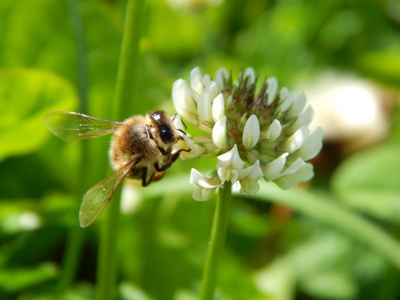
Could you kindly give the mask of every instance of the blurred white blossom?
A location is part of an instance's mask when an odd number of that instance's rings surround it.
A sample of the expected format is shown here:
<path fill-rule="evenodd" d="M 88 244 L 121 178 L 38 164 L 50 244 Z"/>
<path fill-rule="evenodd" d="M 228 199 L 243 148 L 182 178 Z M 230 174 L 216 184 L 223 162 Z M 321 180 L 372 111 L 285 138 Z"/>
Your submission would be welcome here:
<path fill-rule="evenodd" d="M 347 74 L 343 74 L 330 71 L 320 75 L 317 80 L 307 84 L 303 84 L 307 90 L 308 98 L 316 113 L 314 118 L 311 116 L 304 116 L 303 119 L 308 118 L 311 122 L 310 128 L 315 128 L 319 126 L 324 130 L 324 140 L 331 142 L 340 142 L 346 152 L 351 152 L 361 149 L 377 142 L 385 138 L 389 129 L 388 119 L 385 114 L 384 109 L 384 103 L 391 99 L 386 99 L 373 82 Z"/>

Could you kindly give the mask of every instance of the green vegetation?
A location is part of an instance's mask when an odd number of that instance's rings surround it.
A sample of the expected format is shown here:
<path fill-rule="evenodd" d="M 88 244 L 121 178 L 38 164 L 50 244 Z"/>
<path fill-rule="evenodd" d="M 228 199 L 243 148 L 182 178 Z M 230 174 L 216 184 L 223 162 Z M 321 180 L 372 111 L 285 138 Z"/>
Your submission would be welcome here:
<path fill-rule="evenodd" d="M 349 151 L 342 150 L 352 141 L 347 139 L 327 143 L 323 152 L 314 162 L 315 176 L 311 183 L 286 191 L 263 181 L 260 192 L 251 197 L 233 193 L 225 245 L 219 256 L 217 285 L 215 299 L 248 300 L 334 299 L 393 300 L 400 297 L 400 94 L 400 6 L 396 0 L 339 1 L 295 0 L 260 1 L 146 0 L 139 18 L 133 19 L 133 56 L 121 62 L 131 73 L 116 93 L 121 47 L 127 2 L 116 0 L 46 0 L 24 1 L 0 0 L 0 299 L 103 299 L 199 299 L 202 275 L 217 196 L 206 202 L 192 200 L 193 185 L 188 184 L 192 166 L 206 174 L 215 167 L 216 158 L 177 160 L 163 179 L 143 189 L 137 181 L 138 200 L 120 214 L 116 196 L 97 221 L 86 229 L 79 228 L 78 211 L 84 192 L 110 174 L 108 155 L 109 136 L 70 144 L 57 139 L 45 127 L 42 120 L 46 113 L 55 110 L 79 111 L 98 118 L 112 120 L 159 109 L 174 113 L 171 97 L 172 83 L 179 78 L 188 79 L 189 70 L 199 65 L 204 74 L 214 74 L 221 65 L 236 74 L 243 67 L 252 66 L 259 75 L 275 76 L 281 85 L 299 93 L 298 87 L 313 87 L 313 83 L 327 72 L 356 76 L 378 89 L 388 126 L 387 134 L 381 141 Z M 143 1 L 132 1 L 138 10 Z M 188 133 L 200 130 L 189 125 Z M 118 218 L 110 217 L 112 210 L 118 214 Z"/>

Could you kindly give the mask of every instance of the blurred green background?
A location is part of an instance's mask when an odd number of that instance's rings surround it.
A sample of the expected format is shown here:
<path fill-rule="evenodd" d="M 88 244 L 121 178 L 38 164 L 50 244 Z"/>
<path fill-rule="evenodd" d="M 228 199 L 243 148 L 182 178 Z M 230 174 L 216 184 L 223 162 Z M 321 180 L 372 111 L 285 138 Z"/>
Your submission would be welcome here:
<path fill-rule="evenodd" d="M 253 198 L 235 195 L 229 225 L 226 246 L 219 264 L 219 281 L 216 299 L 366 299 L 383 300 L 400 299 L 400 148 L 399 98 L 400 68 L 400 2 L 396 0 L 337 1 L 297 0 L 254 1 L 226 0 L 147 0 L 145 9 L 135 83 L 131 88 L 130 107 L 126 107 L 127 117 L 154 109 L 162 109 L 174 114 L 170 93 L 173 82 L 179 78 L 189 79 L 189 71 L 196 66 L 212 76 L 221 65 L 236 73 L 250 65 L 262 76 L 275 76 L 281 85 L 297 92 L 304 90 L 312 102 L 326 134 L 326 143 L 322 152 L 314 161 L 316 175 L 311 183 L 287 192 L 279 191 L 263 181 L 261 191 Z M 126 2 L 117 0 L 23 0 L 0 0 L 0 299 L 51 299 L 60 290 L 65 291 L 61 299 L 94 299 L 99 233 L 102 217 L 87 229 L 78 229 L 78 210 L 84 192 L 105 177 L 109 171 L 107 153 L 109 138 L 105 137 L 76 144 L 67 144 L 52 136 L 43 125 L 42 116 L 53 110 L 87 111 L 89 115 L 110 120 Z M 213 169 L 215 158 L 184 161 L 178 160 L 162 180 L 145 189 L 133 189 L 141 200 L 124 202 L 118 235 L 118 292 L 120 299 L 196 299 L 211 226 L 215 199 L 202 203 L 190 198 L 194 187 L 189 185 L 190 168 L 194 167 L 204 172 Z M 83 230 L 83 241 L 74 255 L 66 260 L 67 250 L 78 230 Z M 61 287 L 69 264 L 77 264 L 77 274 L 71 285 Z M 82 167 L 81 150 L 85 142 L 89 150 L 89 158 Z M 345 105 L 337 111 L 337 101 Z"/>

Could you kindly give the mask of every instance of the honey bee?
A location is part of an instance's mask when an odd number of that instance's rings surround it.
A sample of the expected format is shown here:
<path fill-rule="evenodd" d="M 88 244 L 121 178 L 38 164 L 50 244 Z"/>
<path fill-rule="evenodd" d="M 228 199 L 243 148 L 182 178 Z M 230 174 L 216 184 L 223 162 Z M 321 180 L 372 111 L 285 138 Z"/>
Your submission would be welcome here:
<path fill-rule="evenodd" d="M 122 122 L 118 122 L 99 119 L 75 112 L 65 111 L 54 111 L 47 114 L 44 118 L 45 126 L 55 135 L 66 142 L 76 142 L 88 138 L 92 138 L 109 134 L 113 134 L 109 154 L 110 159 L 114 172 L 92 188 L 84 195 L 79 214 L 80 226 L 85 227 L 93 223 L 107 205 L 114 193 L 125 177 L 140 179 L 143 187 L 147 186 L 153 181 L 159 180 L 164 176 L 165 172 L 179 156 L 181 151 L 191 151 L 185 147 L 174 151 L 171 147 L 183 139 L 182 134 L 187 134 L 181 129 L 177 129 L 173 122 L 176 115 L 171 119 L 164 111 L 154 111 L 144 116 L 140 115 L 134 116 Z"/>

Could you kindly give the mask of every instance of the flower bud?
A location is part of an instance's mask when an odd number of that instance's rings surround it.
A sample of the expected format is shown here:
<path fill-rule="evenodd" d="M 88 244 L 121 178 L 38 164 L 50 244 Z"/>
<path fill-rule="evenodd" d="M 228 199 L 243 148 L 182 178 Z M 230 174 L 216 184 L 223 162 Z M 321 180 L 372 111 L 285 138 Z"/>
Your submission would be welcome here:
<path fill-rule="evenodd" d="M 227 146 L 227 134 L 226 129 L 227 117 L 223 116 L 216 122 L 213 128 L 212 133 L 212 139 L 214 144 L 220 149 L 225 149 Z"/>
<path fill-rule="evenodd" d="M 284 153 L 279 157 L 269 163 L 265 165 L 261 166 L 262 171 L 266 180 L 273 180 L 279 177 L 286 163 L 286 158 L 288 155 L 288 153 Z"/>
<path fill-rule="evenodd" d="M 218 69 L 215 75 L 215 81 L 220 91 L 222 91 L 224 87 L 225 81 L 227 81 L 228 77 L 229 77 L 228 72 L 224 67 L 222 67 Z"/>
<path fill-rule="evenodd" d="M 185 80 L 180 79 L 176 81 L 173 83 L 172 94 L 173 103 L 175 108 L 179 114 L 186 117 L 186 115 L 191 114 L 197 114 L 196 110 L 195 103 L 192 97 L 188 86 Z"/>
<path fill-rule="evenodd" d="M 307 126 L 303 126 L 298 130 L 283 143 L 280 147 L 281 150 L 285 152 L 292 153 L 301 147 L 310 134 Z"/>
<path fill-rule="evenodd" d="M 199 96 L 197 104 L 197 110 L 199 117 L 200 120 L 205 123 L 211 123 L 212 121 L 212 112 L 211 101 L 209 95 L 206 91 Z"/>
<path fill-rule="evenodd" d="M 278 138 L 281 133 L 282 127 L 279 121 L 280 120 L 275 119 L 270 126 L 266 132 L 264 136 L 269 142 L 273 142 L 274 141 Z"/>
<path fill-rule="evenodd" d="M 224 99 L 224 95 L 222 93 L 215 97 L 215 98 L 212 104 L 212 115 L 214 122 L 217 122 L 221 117 L 225 115 Z"/>
<path fill-rule="evenodd" d="M 242 140 L 246 150 L 248 150 L 252 148 L 257 144 L 260 134 L 260 127 L 257 116 L 253 114 L 250 117 L 247 121 L 244 128 Z"/>
<path fill-rule="evenodd" d="M 277 94 L 278 86 L 278 82 L 276 78 L 274 77 L 270 77 L 267 81 L 268 85 L 267 92 L 268 96 L 268 100 L 267 104 L 270 105 L 275 99 Z"/>
<path fill-rule="evenodd" d="M 195 90 L 195 92 L 200 95 L 204 90 L 204 86 L 202 80 L 202 76 L 199 67 L 195 67 L 195 68 L 191 70 L 190 77 L 190 86 L 194 92 Z"/>

